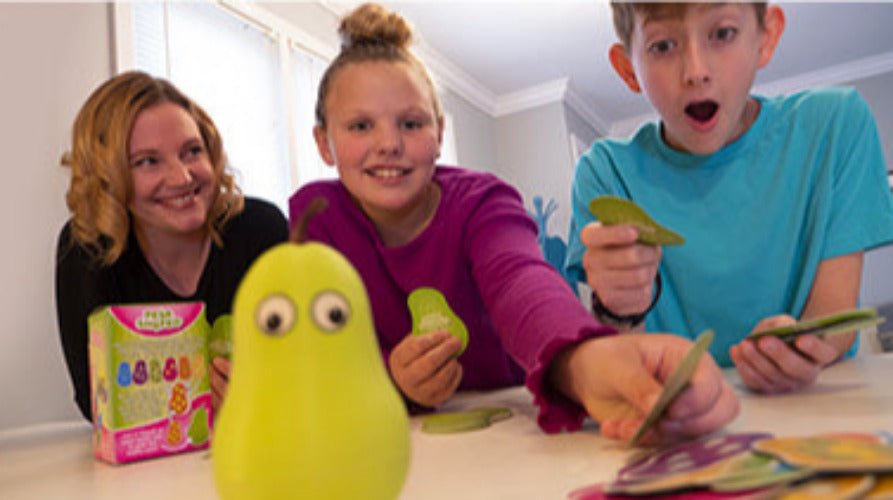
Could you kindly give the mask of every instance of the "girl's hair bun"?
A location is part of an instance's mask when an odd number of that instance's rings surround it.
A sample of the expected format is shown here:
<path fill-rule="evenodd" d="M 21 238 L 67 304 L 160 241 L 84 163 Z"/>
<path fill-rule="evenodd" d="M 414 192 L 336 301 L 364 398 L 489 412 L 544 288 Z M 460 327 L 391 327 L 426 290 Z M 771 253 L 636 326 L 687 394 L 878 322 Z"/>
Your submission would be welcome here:
<path fill-rule="evenodd" d="M 342 50 L 348 50 L 355 47 L 370 45 L 389 45 L 408 50 L 413 35 L 411 26 L 402 16 L 389 11 L 381 5 L 372 3 L 367 3 L 358 7 L 348 15 L 342 19 L 338 32 L 341 38 L 341 44 Z"/>

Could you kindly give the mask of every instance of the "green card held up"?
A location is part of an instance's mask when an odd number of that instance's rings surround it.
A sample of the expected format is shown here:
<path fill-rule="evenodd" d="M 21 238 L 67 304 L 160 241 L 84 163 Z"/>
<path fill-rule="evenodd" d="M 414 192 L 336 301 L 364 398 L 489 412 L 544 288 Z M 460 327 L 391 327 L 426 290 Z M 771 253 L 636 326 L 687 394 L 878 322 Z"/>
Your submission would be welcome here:
<path fill-rule="evenodd" d="M 714 331 L 708 330 L 699 335 L 694 344 L 670 374 L 666 380 L 657 401 L 645 418 L 632 439 L 632 444 L 637 444 L 647 431 L 655 425 L 675 398 L 681 393 L 688 384 L 695 372 L 701 357 L 707 350 L 714 337 Z"/>
<path fill-rule="evenodd" d="M 459 354 L 465 351 L 469 340 L 467 328 L 460 318 L 452 311 L 443 295 L 436 288 L 422 287 L 411 292 L 407 300 L 412 318 L 412 335 L 421 335 L 440 330 L 447 330 L 454 336 L 460 339 L 462 344 Z"/>
<path fill-rule="evenodd" d="M 799 321 L 794 324 L 751 333 L 746 338 L 753 339 L 769 336 L 775 336 L 788 343 L 793 342 L 798 335 L 811 334 L 822 337 L 856 331 L 883 323 L 885 318 L 878 315 L 876 310 L 872 308 L 863 308 L 838 313 L 822 317 Z"/>
<path fill-rule="evenodd" d="M 594 216 L 604 225 L 632 225 L 639 233 L 638 242 L 650 245 L 663 246 L 682 245 L 686 240 L 677 233 L 660 225 L 649 216 L 644 210 L 634 203 L 626 199 L 613 196 L 599 196 L 590 201 L 590 209 Z"/>

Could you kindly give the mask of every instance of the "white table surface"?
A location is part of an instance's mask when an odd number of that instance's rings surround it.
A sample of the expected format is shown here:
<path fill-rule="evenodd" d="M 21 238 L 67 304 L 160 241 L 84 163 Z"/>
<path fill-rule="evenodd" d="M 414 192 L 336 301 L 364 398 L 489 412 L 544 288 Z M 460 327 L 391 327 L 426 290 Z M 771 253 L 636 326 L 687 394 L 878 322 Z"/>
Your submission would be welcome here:
<path fill-rule="evenodd" d="M 496 405 L 510 407 L 516 415 L 487 429 L 460 434 L 432 435 L 421 433 L 419 419 L 412 419 L 412 461 L 401 499 L 522 500 L 564 499 L 572 490 L 610 479 L 634 450 L 625 445 L 599 437 L 596 427 L 589 422 L 580 432 L 547 436 L 537 428 L 532 398 L 524 388 L 512 388 L 488 393 L 460 394 L 443 409 L 448 410 Z M 191 500 L 216 499 L 209 452 L 203 451 L 116 466 L 96 461 L 92 456 L 90 426 L 77 422 L 0 432 L 0 499 L 115 499 Z M 893 354 L 862 355 L 828 368 L 812 387 L 794 394 L 775 396 L 756 396 L 743 391 L 734 371 L 726 372 L 742 400 L 742 414 L 727 428 L 727 432 L 766 431 L 779 436 L 804 435 L 828 431 L 893 431 Z"/>

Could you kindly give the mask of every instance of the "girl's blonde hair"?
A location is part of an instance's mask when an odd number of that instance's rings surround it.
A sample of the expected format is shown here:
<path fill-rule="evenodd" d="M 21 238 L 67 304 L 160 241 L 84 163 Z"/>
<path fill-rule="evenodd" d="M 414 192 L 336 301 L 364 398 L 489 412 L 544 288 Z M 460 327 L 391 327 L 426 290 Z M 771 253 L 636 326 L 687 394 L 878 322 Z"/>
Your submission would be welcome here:
<path fill-rule="evenodd" d="M 243 209 L 244 200 L 227 163 L 219 132 L 206 112 L 169 82 L 138 71 L 131 71 L 115 76 L 104 83 L 92 93 L 80 110 L 73 124 L 71 149 L 62 156 L 61 164 L 71 168 L 71 181 L 66 196 L 66 202 L 72 214 L 71 225 L 72 242 L 79 245 L 92 254 L 104 265 L 110 265 L 116 261 L 126 247 L 131 223 L 127 208 L 133 196 L 131 169 L 128 152 L 128 141 L 135 120 L 143 110 L 168 101 L 182 107 L 196 121 L 213 168 L 217 184 L 206 221 L 206 229 L 218 246 L 223 246 L 220 232 L 228 220 Z"/>
<path fill-rule="evenodd" d="M 326 100 L 332 82 L 339 71 L 349 64 L 373 61 L 402 62 L 417 70 L 424 79 L 432 96 L 435 118 L 438 124 L 443 123 L 443 108 L 429 74 L 423 63 L 408 50 L 413 38 L 412 28 L 404 18 L 397 14 L 389 11 L 380 5 L 372 3 L 367 3 L 358 7 L 342 19 L 338 31 L 341 38 L 341 51 L 327 68 L 320 81 L 315 112 L 317 125 L 325 131 L 326 125 Z"/>

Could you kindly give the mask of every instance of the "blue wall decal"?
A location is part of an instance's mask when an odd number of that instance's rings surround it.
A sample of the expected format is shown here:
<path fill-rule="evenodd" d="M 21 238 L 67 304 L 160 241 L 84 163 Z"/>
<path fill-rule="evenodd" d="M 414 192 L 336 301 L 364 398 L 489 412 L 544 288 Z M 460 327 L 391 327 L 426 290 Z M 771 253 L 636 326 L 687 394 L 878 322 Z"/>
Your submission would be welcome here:
<path fill-rule="evenodd" d="M 572 278 L 565 272 L 564 265 L 567 248 L 566 244 L 559 236 L 547 236 L 547 223 L 552 214 L 557 210 L 558 206 L 554 199 L 550 199 L 544 209 L 542 196 L 533 196 L 533 203 L 535 212 L 528 212 L 538 226 L 538 242 L 546 261 L 552 265 L 566 281 L 571 289 L 576 293 L 576 284 Z"/>

